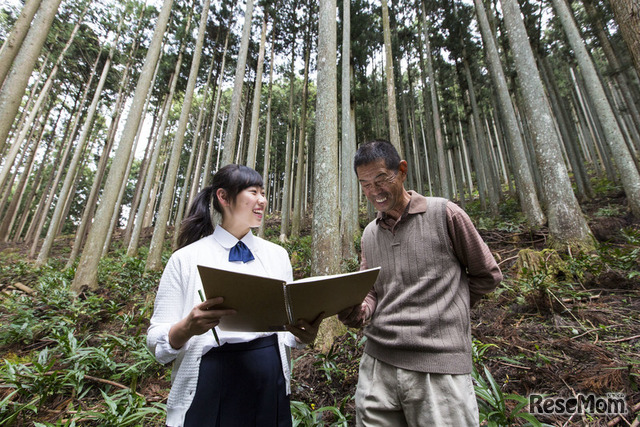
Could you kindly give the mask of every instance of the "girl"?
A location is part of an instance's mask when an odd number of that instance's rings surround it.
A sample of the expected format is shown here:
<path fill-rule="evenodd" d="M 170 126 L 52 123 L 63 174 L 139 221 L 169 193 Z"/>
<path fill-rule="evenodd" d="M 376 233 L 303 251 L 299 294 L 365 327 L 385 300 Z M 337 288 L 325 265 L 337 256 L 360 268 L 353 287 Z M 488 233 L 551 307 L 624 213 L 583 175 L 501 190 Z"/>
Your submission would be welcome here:
<path fill-rule="evenodd" d="M 186 426 L 288 426 L 292 424 L 288 395 L 290 391 L 290 373 L 285 346 L 298 347 L 315 340 L 321 316 L 312 324 L 302 321 L 288 327 L 289 332 L 267 333 L 245 333 L 216 330 L 217 336 L 212 331 L 222 316 L 233 315 L 233 310 L 215 309 L 223 300 L 220 296 L 201 303 L 199 295 L 202 285 L 197 269 L 197 265 L 271 277 L 288 281 L 292 280 L 292 269 L 288 255 L 284 248 L 253 235 L 250 229 L 260 225 L 266 204 L 262 177 L 253 169 L 239 165 L 227 165 L 214 175 L 212 184 L 197 195 L 180 229 L 179 248 L 169 259 L 160 282 L 147 339 L 149 349 L 160 363 L 173 362 L 172 384 L 167 404 L 167 425 L 175 427 Z M 210 205 L 223 216 L 221 224 L 213 228 Z"/>

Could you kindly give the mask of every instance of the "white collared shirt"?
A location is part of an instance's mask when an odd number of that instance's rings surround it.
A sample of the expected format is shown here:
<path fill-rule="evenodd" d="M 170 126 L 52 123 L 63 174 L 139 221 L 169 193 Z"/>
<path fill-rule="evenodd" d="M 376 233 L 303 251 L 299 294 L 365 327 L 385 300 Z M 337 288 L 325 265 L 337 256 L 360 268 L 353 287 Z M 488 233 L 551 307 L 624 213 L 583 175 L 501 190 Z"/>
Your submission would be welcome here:
<path fill-rule="evenodd" d="M 161 279 L 155 301 L 154 310 L 147 333 L 147 345 L 158 361 L 165 364 L 173 361 L 172 386 L 167 405 L 167 425 L 182 426 L 185 414 L 191 403 L 197 384 L 200 360 L 203 354 L 217 345 L 211 331 L 191 338 L 181 349 L 173 349 L 169 343 L 168 332 L 173 325 L 187 316 L 194 306 L 201 303 L 198 291 L 203 289 L 197 266 L 200 265 L 233 271 L 265 276 L 291 282 L 293 275 L 289 256 L 285 248 L 255 236 L 250 232 L 241 239 L 251 251 L 255 259 L 246 263 L 240 261 L 228 262 L 230 249 L 239 241 L 218 224 L 213 234 L 205 237 L 173 253 L 166 266 Z M 287 382 L 287 393 L 290 393 L 289 379 L 290 373 L 284 345 L 291 347 L 302 347 L 296 341 L 294 336 L 287 332 L 277 332 L 283 372 Z M 221 344 L 245 342 L 273 333 L 255 333 L 225 332 L 216 328 Z"/>

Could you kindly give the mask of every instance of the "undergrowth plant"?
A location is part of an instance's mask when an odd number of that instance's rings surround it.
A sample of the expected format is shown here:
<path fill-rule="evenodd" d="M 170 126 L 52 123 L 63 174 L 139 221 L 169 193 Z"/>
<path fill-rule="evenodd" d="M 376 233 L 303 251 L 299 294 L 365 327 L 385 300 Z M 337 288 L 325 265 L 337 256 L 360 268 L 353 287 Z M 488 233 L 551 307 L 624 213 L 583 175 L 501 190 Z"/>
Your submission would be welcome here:
<path fill-rule="evenodd" d="M 474 363 L 472 375 L 480 416 L 480 424 L 489 427 L 503 427 L 515 425 L 522 425 L 522 420 L 529 426 L 537 427 L 546 426 L 536 419 L 533 415 L 528 412 L 528 401 L 526 397 L 511 393 L 504 393 L 501 386 L 492 375 L 489 369 L 483 364 L 485 352 L 494 345 L 486 344 L 474 340 L 472 344 L 472 352 Z M 512 406 L 509 401 L 516 403 Z"/>
<path fill-rule="evenodd" d="M 88 422 L 99 425 L 138 426 L 162 425 L 165 414 L 165 404 L 158 402 L 150 402 L 136 391 L 139 379 L 165 375 L 165 369 L 157 363 L 146 347 L 146 328 L 152 304 L 147 301 L 147 295 L 154 293 L 158 280 L 158 274 L 144 274 L 144 264 L 137 259 L 122 256 L 106 258 L 102 260 L 100 289 L 98 293 L 87 291 L 78 296 L 70 290 L 73 268 L 65 270 L 59 265 L 36 268 L 20 262 L 15 263 L 15 270 L 5 264 L 0 271 L 0 279 L 13 276 L 16 272 L 35 279 L 27 285 L 36 291 L 28 295 L 21 292 L 4 293 L 1 298 L 3 309 L 0 313 L 0 338 L 4 346 L 17 346 L 35 349 L 21 354 L 5 353 L 0 371 L 0 386 L 6 390 L 0 403 L 0 425 L 8 425 L 69 426 Z M 54 422 L 42 421 L 57 418 Z"/>
<path fill-rule="evenodd" d="M 309 404 L 298 401 L 291 401 L 291 408 L 293 423 L 293 427 L 318 427 L 322 426 L 339 427 L 347 427 L 352 417 L 349 415 L 345 415 L 345 404 L 349 397 L 345 397 L 339 405 L 325 406 L 319 408 L 315 408 L 315 404 Z M 330 417 L 333 421 L 328 421 Z"/>

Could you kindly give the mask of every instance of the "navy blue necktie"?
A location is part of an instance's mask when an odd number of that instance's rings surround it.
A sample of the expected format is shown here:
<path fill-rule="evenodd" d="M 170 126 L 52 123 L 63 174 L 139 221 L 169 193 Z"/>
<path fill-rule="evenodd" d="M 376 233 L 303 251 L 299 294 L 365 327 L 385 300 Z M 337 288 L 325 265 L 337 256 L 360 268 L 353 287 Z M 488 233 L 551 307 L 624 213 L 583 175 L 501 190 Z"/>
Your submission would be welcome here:
<path fill-rule="evenodd" d="M 238 241 L 236 245 L 231 248 L 229 255 L 229 261 L 241 261 L 245 263 L 249 261 L 254 260 L 254 257 L 250 250 L 242 241 Z"/>

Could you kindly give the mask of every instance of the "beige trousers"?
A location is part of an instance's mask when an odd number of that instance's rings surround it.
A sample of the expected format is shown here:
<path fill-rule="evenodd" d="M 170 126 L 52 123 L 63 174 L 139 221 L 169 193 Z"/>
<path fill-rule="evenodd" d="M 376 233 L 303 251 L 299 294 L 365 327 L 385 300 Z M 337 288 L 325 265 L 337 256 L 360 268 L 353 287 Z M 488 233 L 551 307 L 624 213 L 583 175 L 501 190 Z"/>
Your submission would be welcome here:
<path fill-rule="evenodd" d="M 398 368 L 380 361 L 364 353 L 361 360 L 356 395 L 356 426 L 378 426 L 399 427 L 403 426 L 422 427 L 433 426 L 437 427 L 450 426 L 454 427 L 479 426 L 479 414 L 471 376 L 467 375 L 432 374 L 419 372 Z"/>

